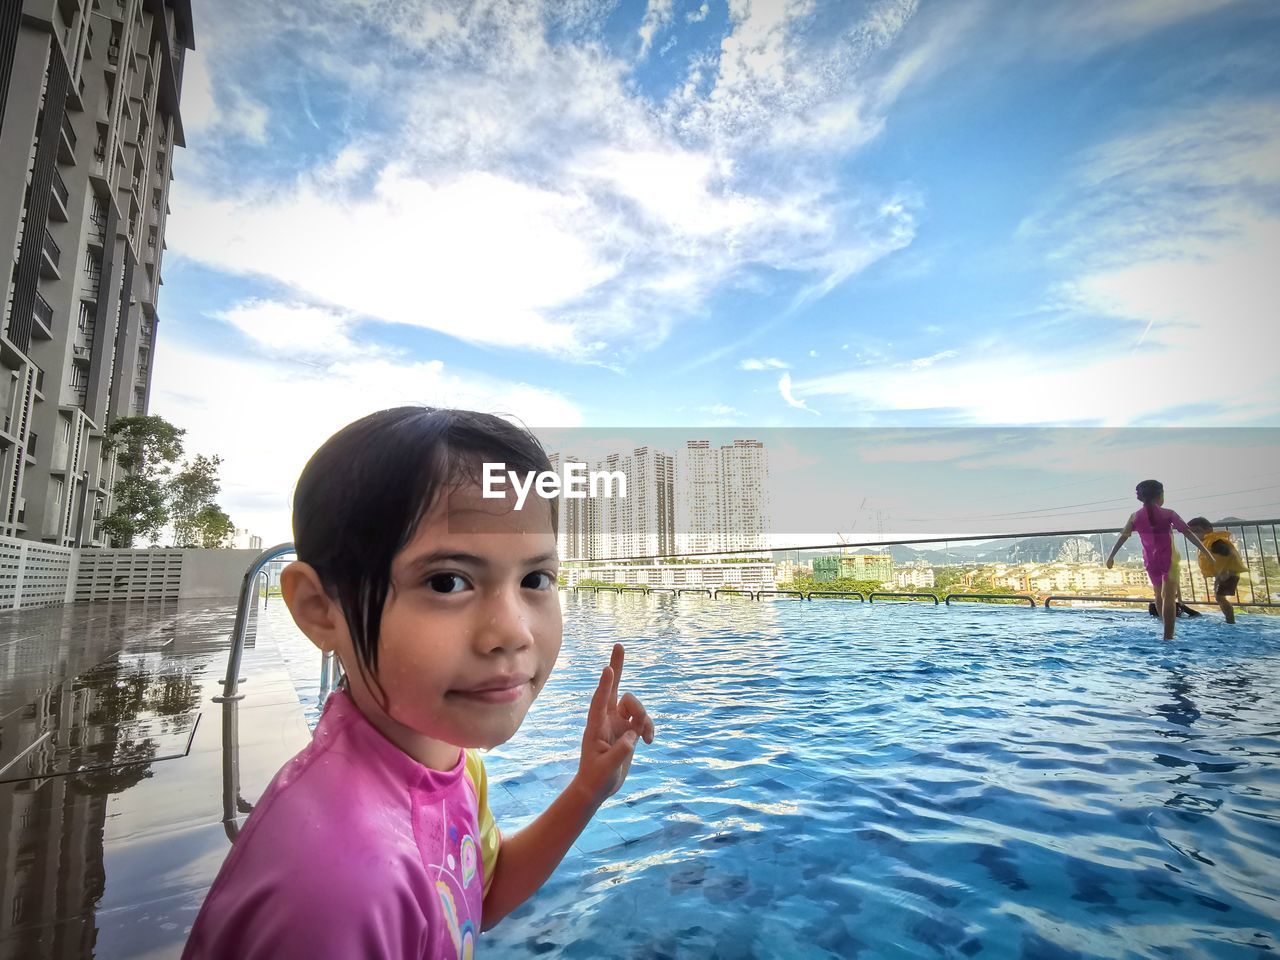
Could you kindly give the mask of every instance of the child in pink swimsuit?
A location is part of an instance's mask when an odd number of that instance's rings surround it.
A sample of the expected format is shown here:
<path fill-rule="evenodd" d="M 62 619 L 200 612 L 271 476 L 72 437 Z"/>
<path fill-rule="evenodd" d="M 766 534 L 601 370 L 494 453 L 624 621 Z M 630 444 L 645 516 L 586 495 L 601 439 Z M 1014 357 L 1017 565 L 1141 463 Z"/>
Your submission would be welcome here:
<path fill-rule="evenodd" d="M 1137 497 L 1144 505 L 1142 509 L 1131 515 L 1106 561 L 1107 568 L 1111 568 L 1116 554 L 1134 531 L 1138 533 L 1142 544 L 1144 564 L 1154 589 L 1156 607 L 1164 625 L 1164 640 L 1173 639 L 1177 608 L 1177 579 L 1170 576 L 1173 560 L 1174 545 L 1171 530 L 1178 529 L 1205 554 L 1210 555 L 1208 550 L 1188 525 L 1176 512 L 1164 508 L 1164 488 L 1158 480 L 1145 480 L 1138 484 L 1135 491 Z"/>
<path fill-rule="evenodd" d="M 346 670 L 345 685 L 329 699 L 310 744 L 278 772 L 244 826 L 210 890 L 188 939 L 183 957 L 255 960 L 472 957 L 478 935 L 530 897 L 545 881 L 601 805 L 625 781 L 638 737 L 652 743 L 655 727 L 637 698 L 617 693 L 625 652 L 616 645 L 589 706 L 577 775 L 544 813 L 511 837 L 501 835 L 488 808 L 484 766 L 478 751 L 513 737 L 555 665 L 563 636 L 557 591 L 556 503 L 537 495 L 516 510 L 514 497 L 484 498 L 479 485 L 484 461 L 520 471 L 550 471 L 546 455 L 532 435 L 498 418 L 466 411 L 405 407 L 369 415 L 332 436 L 307 463 L 295 492 L 293 522 L 298 560 L 282 572 L 283 596 L 298 627 L 322 650 L 335 652 Z"/>

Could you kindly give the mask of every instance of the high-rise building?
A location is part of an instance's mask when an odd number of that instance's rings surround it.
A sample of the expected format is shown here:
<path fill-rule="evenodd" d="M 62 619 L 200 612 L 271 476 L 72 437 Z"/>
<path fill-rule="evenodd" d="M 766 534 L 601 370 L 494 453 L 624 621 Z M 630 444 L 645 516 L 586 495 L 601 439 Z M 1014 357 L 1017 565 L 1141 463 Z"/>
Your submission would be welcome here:
<path fill-rule="evenodd" d="M 595 513 L 594 504 L 589 498 L 570 498 L 561 496 L 558 501 L 557 536 L 559 555 L 566 559 L 584 559 L 591 556 L 591 519 Z M 563 476 L 565 465 L 569 463 L 586 463 L 579 457 L 552 453 L 548 455 L 552 470 Z"/>
<path fill-rule="evenodd" d="M 103 432 L 115 418 L 147 413 L 173 151 L 185 143 L 179 108 L 185 51 L 194 47 L 190 0 L 1 0 L 0 5 L 0 241 L 12 255 L 12 269 L 4 272 L 4 313 L 0 349 L 0 370 L 6 374 L 0 403 L 0 534 L 64 545 L 104 545 L 100 522 L 110 511 L 116 468 L 114 457 L 102 449 Z"/>
<path fill-rule="evenodd" d="M 768 457 L 763 443 L 755 440 L 734 440 L 732 444 L 720 448 L 720 477 L 718 505 L 721 549 L 725 551 L 763 550 L 768 547 L 769 510 L 768 495 Z"/>
<path fill-rule="evenodd" d="M 689 554 L 763 550 L 768 548 L 769 507 L 768 498 L 768 458 L 763 443 L 753 440 L 735 440 L 732 444 L 714 448 L 705 440 L 691 440 L 677 453 L 676 470 L 677 484 L 676 507 L 677 548 L 681 554 Z"/>
<path fill-rule="evenodd" d="M 599 494 L 580 499 L 561 496 L 559 500 L 558 536 L 560 557 L 568 559 L 612 559 L 668 556 L 675 553 L 674 458 L 670 454 L 646 445 L 627 453 L 610 453 L 591 466 L 591 472 L 619 475 L 624 479 L 626 496 L 616 495 L 617 488 L 601 483 Z M 553 470 L 562 475 L 566 463 L 587 463 L 580 458 L 553 453 L 548 456 Z M 613 496 L 602 495 L 606 488 L 616 490 Z"/>
<path fill-rule="evenodd" d="M 673 554 L 675 550 L 674 461 L 672 455 L 648 446 L 642 446 L 629 453 L 610 454 L 596 464 L 595 470 L 622 474 L 626 484 L 626 497 L 592 497 L 593 513 L 590 517 L 592 558 L 654 557 Z"/>
<path fill-rule="evenodd" d="M 685 555 L 713 553 L 721 549 L 719 498 L 720 451 L 711 447 L 708 440 L 689 440 L 676 453 L 676 540 L 678 552 Z"/>

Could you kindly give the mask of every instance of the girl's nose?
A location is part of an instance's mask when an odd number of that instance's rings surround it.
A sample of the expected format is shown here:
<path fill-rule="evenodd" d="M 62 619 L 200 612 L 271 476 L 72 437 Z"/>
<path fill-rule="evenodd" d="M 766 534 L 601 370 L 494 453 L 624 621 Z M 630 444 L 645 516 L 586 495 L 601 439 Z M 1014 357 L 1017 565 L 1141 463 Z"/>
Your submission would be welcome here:
<path fill-rule="evenodd" d="M 481 614 L 481 621 L 473 636 L 479 652 L 516 651 L 532 644 L 533 639 L 526 610 L 517 590 L 502 589 L 493 593 Z"/>

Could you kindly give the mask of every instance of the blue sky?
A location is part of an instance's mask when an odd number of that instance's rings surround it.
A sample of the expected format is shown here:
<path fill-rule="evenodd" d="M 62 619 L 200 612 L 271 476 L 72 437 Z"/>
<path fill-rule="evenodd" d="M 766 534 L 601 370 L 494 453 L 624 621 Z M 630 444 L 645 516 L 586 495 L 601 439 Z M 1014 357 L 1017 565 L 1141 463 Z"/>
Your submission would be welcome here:
<path fill-rule="evenodd" d="M 306 456 L 334 429 L 369 410 L 403 402 L 460 405 L 513 414 L 533 425 L 606 427 L 1279 426 L 1280 74 L 1280 10 L 1274 3 L 1207 0 L 1075 0 L 1071 2 L 686 2 L 319 0 L 272 5 L 240 0 L 200 0 L 182 103 L 188 143 L 175 165 L 152 410 L 188 428 L 191 448 L 224 456 L 224 503 L 236 521 L 272 539 L 287 539 L 289 494 Z"/>

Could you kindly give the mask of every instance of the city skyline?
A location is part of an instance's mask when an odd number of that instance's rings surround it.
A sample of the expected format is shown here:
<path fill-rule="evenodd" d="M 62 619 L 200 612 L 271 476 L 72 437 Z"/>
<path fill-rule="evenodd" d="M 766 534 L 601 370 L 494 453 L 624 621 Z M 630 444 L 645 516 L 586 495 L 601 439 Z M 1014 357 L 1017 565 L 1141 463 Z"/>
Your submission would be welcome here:
<path fill-rule="evenodd" d="M 558 452 L 548 454 L 553 472 L 559 475 L 571 464 L 580 464 L 622 478 L 625 496 L 593 495 L 579 498 L 559 497 L 558 534 L 561 558 L 587 560 L 738 552 L 769 548 L 767 452 L 760 441 L 739 439 L 713 449 L 709 441 L 690 438 L 674 452 L 647 445 L 633 448 L 630 452 L 611 452 L 591 461 Z"/>

